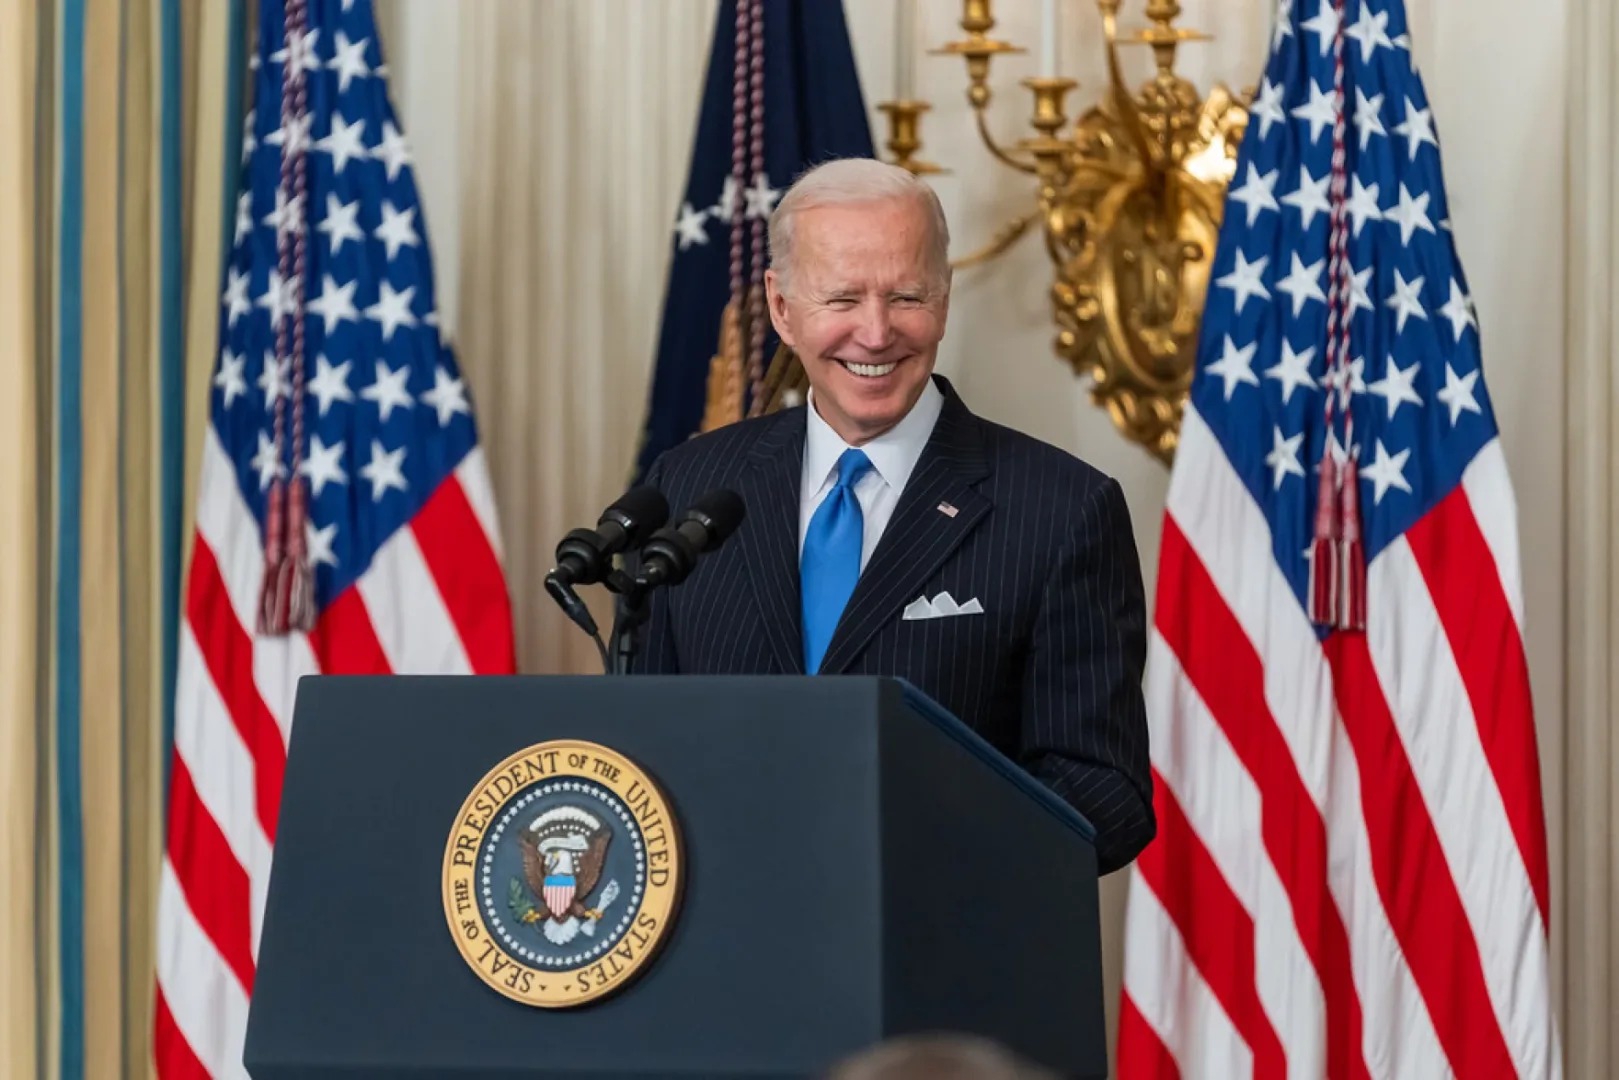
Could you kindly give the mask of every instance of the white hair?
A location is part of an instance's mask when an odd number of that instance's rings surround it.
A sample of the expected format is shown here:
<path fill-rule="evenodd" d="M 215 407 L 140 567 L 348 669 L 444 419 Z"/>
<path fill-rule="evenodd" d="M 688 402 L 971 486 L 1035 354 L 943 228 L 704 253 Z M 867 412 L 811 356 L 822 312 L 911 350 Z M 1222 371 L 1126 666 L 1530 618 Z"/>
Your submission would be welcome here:
<path fill-rule="evenodd" d="M 925 212 L 929 228 L 927 262 L 936 286 L 947 291 L 950 280 L 948 223 L 934 188 L 905 169 L 871 158 L 847 158 L 828 161 L 802 173 L 780 200 L 769 221 L 768 238 L 772 265 L 787 290 L 793 263 L 796 218 L 799 212 L 809 208 L 877 203 L 893 199 L 913 199 Z"/>

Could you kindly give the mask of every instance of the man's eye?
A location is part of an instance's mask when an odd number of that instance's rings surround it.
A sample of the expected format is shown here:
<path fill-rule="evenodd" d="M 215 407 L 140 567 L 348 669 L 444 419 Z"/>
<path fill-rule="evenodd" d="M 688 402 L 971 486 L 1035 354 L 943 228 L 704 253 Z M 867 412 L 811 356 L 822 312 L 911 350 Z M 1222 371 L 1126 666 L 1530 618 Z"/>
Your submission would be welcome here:
<path fill-rule="evenodd" d="M 904 307 L 914 307 L 923 304 L 923 298 L 915 295 L 898 295 L 893 298 L 893 302 Z"/>
<path fill-rule="evenodd" d="M 842 310 L 846 310 L 852 308 L 856 305 L 856 301 L 852 298 L 844 297 L 841 297 L 830 300 L 829 305 L 835 309 Z"/>

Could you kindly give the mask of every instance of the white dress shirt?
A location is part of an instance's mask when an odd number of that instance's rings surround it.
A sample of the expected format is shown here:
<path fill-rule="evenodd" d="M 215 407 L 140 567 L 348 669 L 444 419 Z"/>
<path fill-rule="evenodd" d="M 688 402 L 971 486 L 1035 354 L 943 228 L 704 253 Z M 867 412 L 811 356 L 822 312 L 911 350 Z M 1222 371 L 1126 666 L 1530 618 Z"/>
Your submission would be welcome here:
<path fill-rule="evenodd" d="M 873 466 L 853 487 L 863 516 L 862 572 L 865 568 L 932 433 L 945 401 L 942 394 L 930 377 L 920 398 L 904 418 L 887 432 L 861 446 Z M 807 406 L 807 426 L 801 485 L 799 536 L 800 556 L 811 518 L 837 481 L 837 463 L 849 446 L 817 412 L 812 391 Z"/>

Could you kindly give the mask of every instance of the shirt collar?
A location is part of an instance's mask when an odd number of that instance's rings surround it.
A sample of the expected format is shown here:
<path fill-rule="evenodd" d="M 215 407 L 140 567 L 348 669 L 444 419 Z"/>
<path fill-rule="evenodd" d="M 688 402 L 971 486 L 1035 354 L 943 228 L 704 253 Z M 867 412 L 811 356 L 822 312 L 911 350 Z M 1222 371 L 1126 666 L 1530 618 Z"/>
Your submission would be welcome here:
<path fill-rule="evenodd" d="M 896 492 L 903 489 L 928 442 L 944 404 L 943 395 L 931 377 L 916 403 L 895 427 L 859 447 L 867 454 L 876 473 Z M 841 456 L 850 447 L 826 422 L 815 408 L 813 388 L 808 395 L 804 480 L 817 491 L 829 481 Z"/>

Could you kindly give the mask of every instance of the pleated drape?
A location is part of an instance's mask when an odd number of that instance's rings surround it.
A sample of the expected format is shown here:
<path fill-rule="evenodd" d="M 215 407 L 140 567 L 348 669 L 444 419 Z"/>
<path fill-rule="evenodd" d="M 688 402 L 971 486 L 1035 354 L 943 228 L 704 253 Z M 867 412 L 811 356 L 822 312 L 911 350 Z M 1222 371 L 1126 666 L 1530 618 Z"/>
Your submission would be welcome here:
<path fill-rule="evenodd" d="M 520 669 L 543 673 L 600 671 L 596 649 L 546 598 L 542 585 L 558 540 L 572 527 L 590 525 L 630 478 L 666 278 L 670 228 L 685 174 L 713 22 L 714 0 L 651 4 L 636 0 L 544 0 L 511 4 L 484 1 L 460 4 L 460 274 L 456 346 L 474 393 L 507 538 L 507 571 L 515 599 Z M 603 604 L 593 609 L 604 628 L 611 610 Z"/>
<path fill-rule="evenodd" d="M 229 46 L 240 5 L 194 0 L 41 0 L 36 4 L 0 4 L 0 309 L 0 695 L 0 890 L 0 1075 L 75 1080 L 149 1076 L 156 889 L 183 534 L 187 397 L 205 396 L 213 346 L 188 363 L 185 346 L 187 304 L 209 340 L 216 315 L 226 187 L 223 118 L 229 84 L 241 73 Z"/>
<path fill-rule="evenodd" d="M 38 1059 L 39 1010 L 36 979 L 40 971 L 39 939 L 34 921 L 35 858 L 40 819 L 36 762 L 39 706 L 38 497 L 40 487 L 35 352 L 35 225 L 34 140 L 36 107 L 35 20 L 31 4 L 0 4 L 0 236 L 7 240 L 0 244 L 0 1071 L 9 1076 L 33 1077 Z"/>

